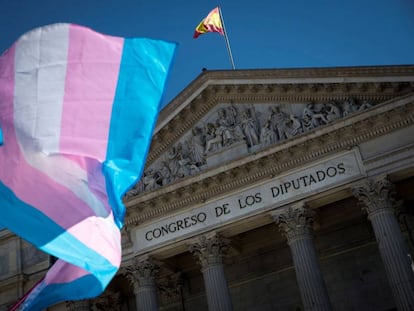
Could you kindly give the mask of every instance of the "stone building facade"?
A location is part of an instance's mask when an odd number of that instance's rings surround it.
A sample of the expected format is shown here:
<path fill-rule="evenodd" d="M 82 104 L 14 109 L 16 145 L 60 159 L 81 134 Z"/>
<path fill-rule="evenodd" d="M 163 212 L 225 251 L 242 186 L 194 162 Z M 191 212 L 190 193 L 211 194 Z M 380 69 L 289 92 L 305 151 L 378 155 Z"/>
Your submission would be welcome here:
<path fill-rule="evenodd" d="M 127 212 L 123 234 L 123 262 L 119 272 L 100 298 L 56 305 L 49 310 L 160 310 L 171 311 L 198 310 L 414 310 L 414 112 L 414 66 L 385 66 L 268 70 L 204 71 L 160 113 L 143 178 L 125 197 Z M 5 310 L 43 275 L 50 264 L 50 258 L 6 230 L 0 231 L 0 310 Z"/>

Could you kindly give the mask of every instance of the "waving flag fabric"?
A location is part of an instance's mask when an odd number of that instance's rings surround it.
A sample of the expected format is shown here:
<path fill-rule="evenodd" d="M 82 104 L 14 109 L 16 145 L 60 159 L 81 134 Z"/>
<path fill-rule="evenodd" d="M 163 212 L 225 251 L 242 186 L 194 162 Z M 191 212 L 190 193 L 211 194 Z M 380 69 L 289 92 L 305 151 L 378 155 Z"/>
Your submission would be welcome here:
<path fill-rule="evenodd" d="M 217 32 L 221 34 L 222 35 L 224 35 L 224 32 L 220 15 L 219 7 L 216 7 L 208 14 L 206 18 L 202 20 L 196 28 L 194 33 L 193 38 L 197 38 L 202 34 L 209 32 Z"/>
<path fill-rule="evenodd" d="M 127 39 L 103 35 L 81 26 L 70 24 L 55 24 L 36 29 L 24 35 L 0 57 L 0 125 L 3 135 L 3 143 L 0 148 L 0 223 L 41 249 L 59 258 L 44 278 L 25 298 L 22 304 L 24 310 L 39 310 L 60 301 L 93 297 L 100 294 L 115 274 L 121 262 L 120 230 L 126 212 L 121 197 L 139 178 L 143 169 L 165 84 L 176 45 L 168 42 L 141 38 Z"/>

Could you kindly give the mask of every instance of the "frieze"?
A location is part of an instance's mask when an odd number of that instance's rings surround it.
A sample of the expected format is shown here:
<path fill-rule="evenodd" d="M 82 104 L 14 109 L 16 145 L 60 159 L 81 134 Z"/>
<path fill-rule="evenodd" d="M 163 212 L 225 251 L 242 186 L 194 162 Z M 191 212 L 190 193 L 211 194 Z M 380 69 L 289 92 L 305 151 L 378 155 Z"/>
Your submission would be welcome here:
<path fill-rule="evenodd" d="M 322 161 L 310 164 L 294 171 L 270 178 L 264 182 L 242 189 L 235 193 L 213 198 L 207 202 L 192 207 L 192 208 L 170 216 L 166 215 L 154 222 L 142 225 L 132 230 L 135 237 L 134 246 L 134 251 L 141 253 L 167 243 L 190 237 L 205 231 L 214 229 L 250 216 L 259 214 L 295 201 L 316 193 L 337 187 L 365 176 L 365 174 L 358 151 L 354 149 L 333 157 L 326 158 Z M 209 250 L 216 251 L 218 245 L 214 239 L 204 239 L 202 243 L 196 243 L 191 250 L 206 255 L 199 260 L 211 258 L 203 253 Z M 191 246 L 194 242 L 189 242 Z"/>
<path fill-rule="evenodd" d="M 140 196 L 128 203 L 126 225 L 135 225 L 153 217 L 193 204 L 201 203 L 207 199 L 230 190 L 236 187 L 241 187 L 271 177 L 296 166 L 342 150 L 346 150 L 362 142 L 384 134 L 388 132 L 414 123 L 414 108 L 412 96 L 408 96 L 404 99 L 400 99 L 398 105 L 382 105 L 362 114 L 354 115 L 351 119 L 335 123 L 309 135 L 302 135 L 295 139 L 262 151 L 260 157 L 254 154 L 238 163 L 228 163 L 224 171 L 217 171 L 202 179 L 192 178 L 180 185 L 180 189 L 174 192 L 170 189 L 161 188 L 161 194 L 156 191 L 152 194 Z"/>
<path fill-rule="evenodd" d="M 318 103 L 314 102 L 299 104 L 239 104 L 219 105 L 214 109 L 195 126 L 191 129 L 191 133 L 184 135 L 182 139 L 175 144 L 158 160 L 146 169 L 140 182 L 127 194 L 127 198 L 141 193 L 145 191 L 150 191 L 167 185 L 181 178 L 194 175 L 207 168 L 232 160 L 248 153 L 252 153 L 281 142 L 285 140 L 333 122 L 339 119 L 372 107 L 371 103 L 364 101 L 357 103 L 352 97 L 340 102 L 331 101 Z"/>
<path fill-rule="evenodd" d="M 352 97 L 359 101 L 364 100 L 371 102 L 381 102 L 414 91 L 414 85 L 408 76 L 408 81 L 396 82 L 387 82 L 380 78 L 373 82 L 344 83 L 343 78 L 324 78 L 325 83 L 305 83 L 301 82 L 291 83 L 284 82 L 272 84 L 268 80 L 266 84 L 243 84 L 239 83 L 231 85 L 227 79 L 225 84 L 218 84 L 208 85 L 196 96 L 189 96 L 192 100 L 184 105 L 175 100 L 171 103 L 161 112 L 160 117 L 151 147 L 151 151 L 146 162 L 150 164 L 156 159 L 167 149 L 180 138 L 181 134 L 193 127 L 206 112 L 216 105 L 222 103 L 243 103 L 260 102 L 264 103 L 287 102 L 285 103 L 342 101 Z M 303 91 L 298 91 L 298 83 L 301 83 L 299 89 Z M 275 81 L 279 77 L 273 77 Z M 241 74 L 236 71 L 236 75 Z"/>
<path fill-rule="evenodd" d="M 271 104 L 277 102 L 283 102 L 291 105 L 300 101 L 317 105 L 326 104 L 336 108 L 331 110 L 330 117 L 332 118 L 334 113 L 340 113 L 342 118 L 348 116 L 351 112 L 347 106 L 347 102 L 353 101 L 355 105 L 362 107 L 390 99 L 414 90 L 414 83 L 406 82 L 347 83 L 346 92 L 344 92 L 344 83 L 309 83 L 312 92 L 299 92 L 297 84 L 271 85 L 262 84 L 247 86 L 242 86 L 251 93 L 236 95 L 232 91 L 236 85 L 215 85 L 209 86 L 190 103 L 181 112 L 154 135 L 153 141 L 147 161 L 147 169 L 154 165 L 164 154 L 177 146 L 178 140 L 182 140 L 182 136 L 195 129 L 205 114 L 221 103 L 238 103 L 231 105 L 242 109 L 244 103 L 260 102 L 266 104 Z M 310 123 L 309 117 L 299 113 L 294 116 L 301 124 L 301 130 L 305 129 L 309 130 L 314 125 Z M 152 178 L 159 179 L 160 168 L 158 163 L 158 172 L 146 171 L 146 178 L 149 183 L 146 188 L 151 188 Z M 143 192 L 144 180 L 142 184 L 128 193 L 126 199 Z M 191 175 L 199 171 L 199 166 L 189 164 L 190 168 L 182 168 Z M 265 131 L 266 124 L 264 120 L 258 120 L 262 123 L 257 130 L 257 135 L 261 134 L 261 130 Z M 259 89 L 267 90 L 265 95 L 257 94 Z M 307 88 L 309 84 L 301 84 L 300 89 Z M 293 130 L 293 135 L 301 133 Z M 255 85 L 255 92 L 250 92 Z M 275 91 L 278 94 L 267 94 Z M 162 181 L 158 180 L 157 184 L 162 184 Z M 313 94 L 322 89 L 319 94 Z M 212 124 L 209 131 L 213 131 Z M 321 119 L 326 125 L 326 120 Z"/>

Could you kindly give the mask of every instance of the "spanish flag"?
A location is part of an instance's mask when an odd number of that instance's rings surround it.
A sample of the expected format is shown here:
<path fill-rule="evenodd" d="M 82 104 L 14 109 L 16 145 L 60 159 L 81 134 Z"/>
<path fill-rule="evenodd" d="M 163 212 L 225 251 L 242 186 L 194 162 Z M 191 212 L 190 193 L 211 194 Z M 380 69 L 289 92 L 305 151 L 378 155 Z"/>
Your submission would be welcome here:
<path fill-rule="evenodd" d="M 220 15 L 219 7 L 216 7 L 208 14 L 206 18 L 202 20 L 196 28 L 194 33 L 193 38 L 198 38 L 199 35 L 209 32 L 217 32 L 221 34 L 222 35 L 224 35 L 224 32 L 222 23 Z"/>

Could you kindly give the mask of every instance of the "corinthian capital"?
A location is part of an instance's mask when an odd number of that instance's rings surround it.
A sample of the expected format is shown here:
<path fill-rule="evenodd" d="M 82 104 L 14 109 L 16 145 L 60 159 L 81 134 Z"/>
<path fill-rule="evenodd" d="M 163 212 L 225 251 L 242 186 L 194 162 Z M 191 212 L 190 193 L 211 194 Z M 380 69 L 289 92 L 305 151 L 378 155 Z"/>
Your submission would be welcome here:
<path fill-rule="evenodd" d="M 363 205 L 363 209 L 368 213 L 368 217 L 374 213 L 386 210 L 392 210 L 398 206 L 398 202 L 395 198 L 395 187 L 387 177 L 385 176 L 378 179 L 367 179 L 358 186 L 352 189 L 354 195 Z"/>
<path fill-rule="evenodd" d="M 216 234 L 210 235 L 203 235 L 194 240 L 190 243 L 188 247 L 190 252 L 194 255 L 202 267 L 206 267 L 210 265 L 222 263 L 222 258 L 227 252 L 229 248 L 229 240 L 221 237 Z"/>
<path fill-rule="evenodd" d="M 129 265 L 123 268 L 121 273 L 125 275 L 134 287 L 135 292 L 140 288 L 148 286 L 154 286 L 155 278 L 156 273 L 159 271 L 159 265 L 154 259 L 150 257 L 145 256 L 143 257 L 135 257 Z"/>
<path fill-rule="evenodd" d="M 280 210 L 272 211 L 271 214 L 274 220 L 279 227 L 279 228 L 285 236 L 289 244 L 297 239 L 310 238 L 312 234 L 312 228 L 315 218 L 314 220 L 315 213 L 312 209 L 308 208 L 305 202 L 300 202 L 297 204 L 291 205 L 286 208 Z"/>

